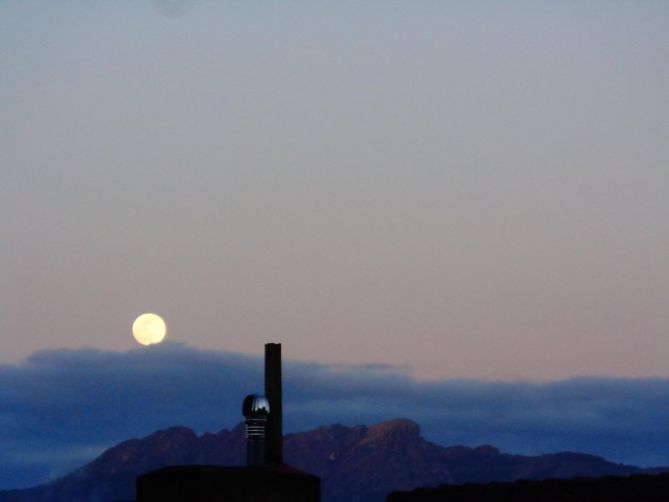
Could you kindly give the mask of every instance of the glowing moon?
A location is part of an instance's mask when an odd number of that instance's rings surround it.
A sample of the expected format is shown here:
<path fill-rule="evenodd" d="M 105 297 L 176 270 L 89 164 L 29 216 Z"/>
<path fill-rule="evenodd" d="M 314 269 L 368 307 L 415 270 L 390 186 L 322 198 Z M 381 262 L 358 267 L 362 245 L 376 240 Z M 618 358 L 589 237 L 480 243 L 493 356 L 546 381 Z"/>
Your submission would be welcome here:
<path fill-rule="evenodd" d="M 164 321 L 159 315 L 152 313 L 145 313 L 136 318 L 132 326 L 132 333 L 137 342 L 146 346 L 159 343 L 163 340 L 166 334 L 166 325 Z"/>

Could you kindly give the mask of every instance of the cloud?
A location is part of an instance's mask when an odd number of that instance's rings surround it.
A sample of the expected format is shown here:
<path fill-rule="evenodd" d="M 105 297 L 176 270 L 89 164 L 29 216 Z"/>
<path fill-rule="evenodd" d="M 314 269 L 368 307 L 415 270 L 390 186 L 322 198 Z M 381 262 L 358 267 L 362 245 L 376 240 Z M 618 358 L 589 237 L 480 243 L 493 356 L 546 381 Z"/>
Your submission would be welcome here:
<path fill-rule="evenodd" d="M 669 465 L 669 454 L 663 446 L 669 442 L 669 380 L 577 379 L 547 383 L 464 381 L 421 382 L 410 379 L 402 368 L 379 366 L 332 366 L 284 360 L 284 421 L 287 432 L 297 432 L 330 423 L 367 424 L 398 417 L 411 418 L 421 425 L 423 435 L 436 443 L 475 445 L 489 443 L 511 453 L 533 454 L 569 450 L 598 454 L 615 461 L 644 465 Z M 32 485 L 68 471 L 88 461 L 109 446 L 125 439 L 144 436 L 158 429 L 178 425 L 188 426 L 200 433 L 232 427 L 241 421 L 241 403 L 245 394 L 263 391 L 263 364 L 261 358 L 232 353 L 204 351 L 177 344 L 167 344 L 147 349 L 119 352 L 88 350 L 40 351 L 18 365 L 0 365 L 0 489 Z"/>

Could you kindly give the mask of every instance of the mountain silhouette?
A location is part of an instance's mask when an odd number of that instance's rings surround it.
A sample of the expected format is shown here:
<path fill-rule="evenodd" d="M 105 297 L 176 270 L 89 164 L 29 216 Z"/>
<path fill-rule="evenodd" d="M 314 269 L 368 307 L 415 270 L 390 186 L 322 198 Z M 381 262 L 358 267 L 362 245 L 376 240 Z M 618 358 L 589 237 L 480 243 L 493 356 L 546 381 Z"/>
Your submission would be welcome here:
<path fill-rule="evenodd" d="M 391 491 L 403 490 L 447 484 L 505 482 L 523 479 L 570 478 L 575 476 L 598 477 L 607 475 L 624 476 L 643 472 L 641 468 L 609 462 L 600 457 L 579 453 L 561 453 L 536 456 L 508 455 L 489 445 L 473 448 L 462 446 L 443 447 L 426 440 L 420 435 L 419 425 L 409 420 L 399 419 L 368 426 L 349 427 L 341 425 L 324 426 L 307 432 L 286 435 L 284 441 L 284 455 L 287 463 L 322 478 L 323 502 L 382 502 Z M 242 465 L 245 458 L 244 425 L 240 424 L 231 430 L 196 435 L 190 428 L 176 427 L 156 432 L 144 438 L 125 441 L 107 450 L 90 463 L 66 476 L 33 488 L 0 492 L 0 502 L 106 502 L 134 500 L 136 476 L 169 465 Z"/>

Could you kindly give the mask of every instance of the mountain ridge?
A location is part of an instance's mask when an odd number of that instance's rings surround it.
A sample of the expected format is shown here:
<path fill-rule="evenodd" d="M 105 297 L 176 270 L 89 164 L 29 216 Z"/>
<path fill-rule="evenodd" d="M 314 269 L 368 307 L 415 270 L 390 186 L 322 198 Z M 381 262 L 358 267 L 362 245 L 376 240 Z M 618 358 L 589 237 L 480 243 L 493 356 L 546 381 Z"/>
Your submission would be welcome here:
<path fill-rule="evenodd" d="M 651 471 L 628 465 L 613 463 L 594 455 L 571 452 L 529 456 L 507 454 L 490 445 L 474 447 L 438 445 L 422 438 L 418 424 L 408 419 L 396 419 L 368 426 L 361 425 L 350 427 L 339 424 L 319 427 L 306 432 L 287 434 L 284 439 L 285 462 L 322 478 L 323 502 L 382 502 L 390 491 L 414 489 L 418 487 L 471 482 L 480 483 L 526 479 L 568 478 L 576 476 L 598 477 L 608 475 L 624 476 Z M 187 427 L 177 426 L 155 432 L 143 438 L 126 440 L 108 449 L 91 462 L 63 477 L 33 488 L 0 492 L 0 502 L 108 502 L 134 499 L 135 480 L 137 475 L 169 465 L 243 465 L 245 454 L 244 425 L 240 424 L 232 429 L 198 435 Z"/>

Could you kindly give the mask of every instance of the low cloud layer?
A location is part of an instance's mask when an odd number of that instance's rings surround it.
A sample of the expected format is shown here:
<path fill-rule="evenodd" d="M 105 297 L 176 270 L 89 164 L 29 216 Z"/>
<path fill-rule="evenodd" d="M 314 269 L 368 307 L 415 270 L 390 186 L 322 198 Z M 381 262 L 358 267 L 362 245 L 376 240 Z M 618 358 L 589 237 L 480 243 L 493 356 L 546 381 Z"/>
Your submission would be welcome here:
<path fill-rule="evenodd" d="M 402 416 L 420 423 L 423 435 L 436 443 L 474 445 L 490 443 L 509 453 L 536 454 L 569 450 L 598 454 L 610 460 L 645 466 L 669 465 L 669 428 L 669 380 L 577 379 L 548 383 L 460 381 L 416 382 L 399 369 L 384 366 L 346 367 L 284 361 L 284 420 L 286 432 L 296 432 L 327 424 L 369 424 Z M 241 401 L 246 394 L 263 390 L 262 358 L 221 352 L 201 351 L 180 345 L 168 344 L 155 348 L 118 353 L 93 350 L 40 351 L 19 365 L 0 365 L 0 489 L 30 486 L 63 474 L 89 461 L 104 449 L 124 439 L 144 436 L 158 429 L 182 424 L 200 432 L 229 429 L 241 421 Z"/>

